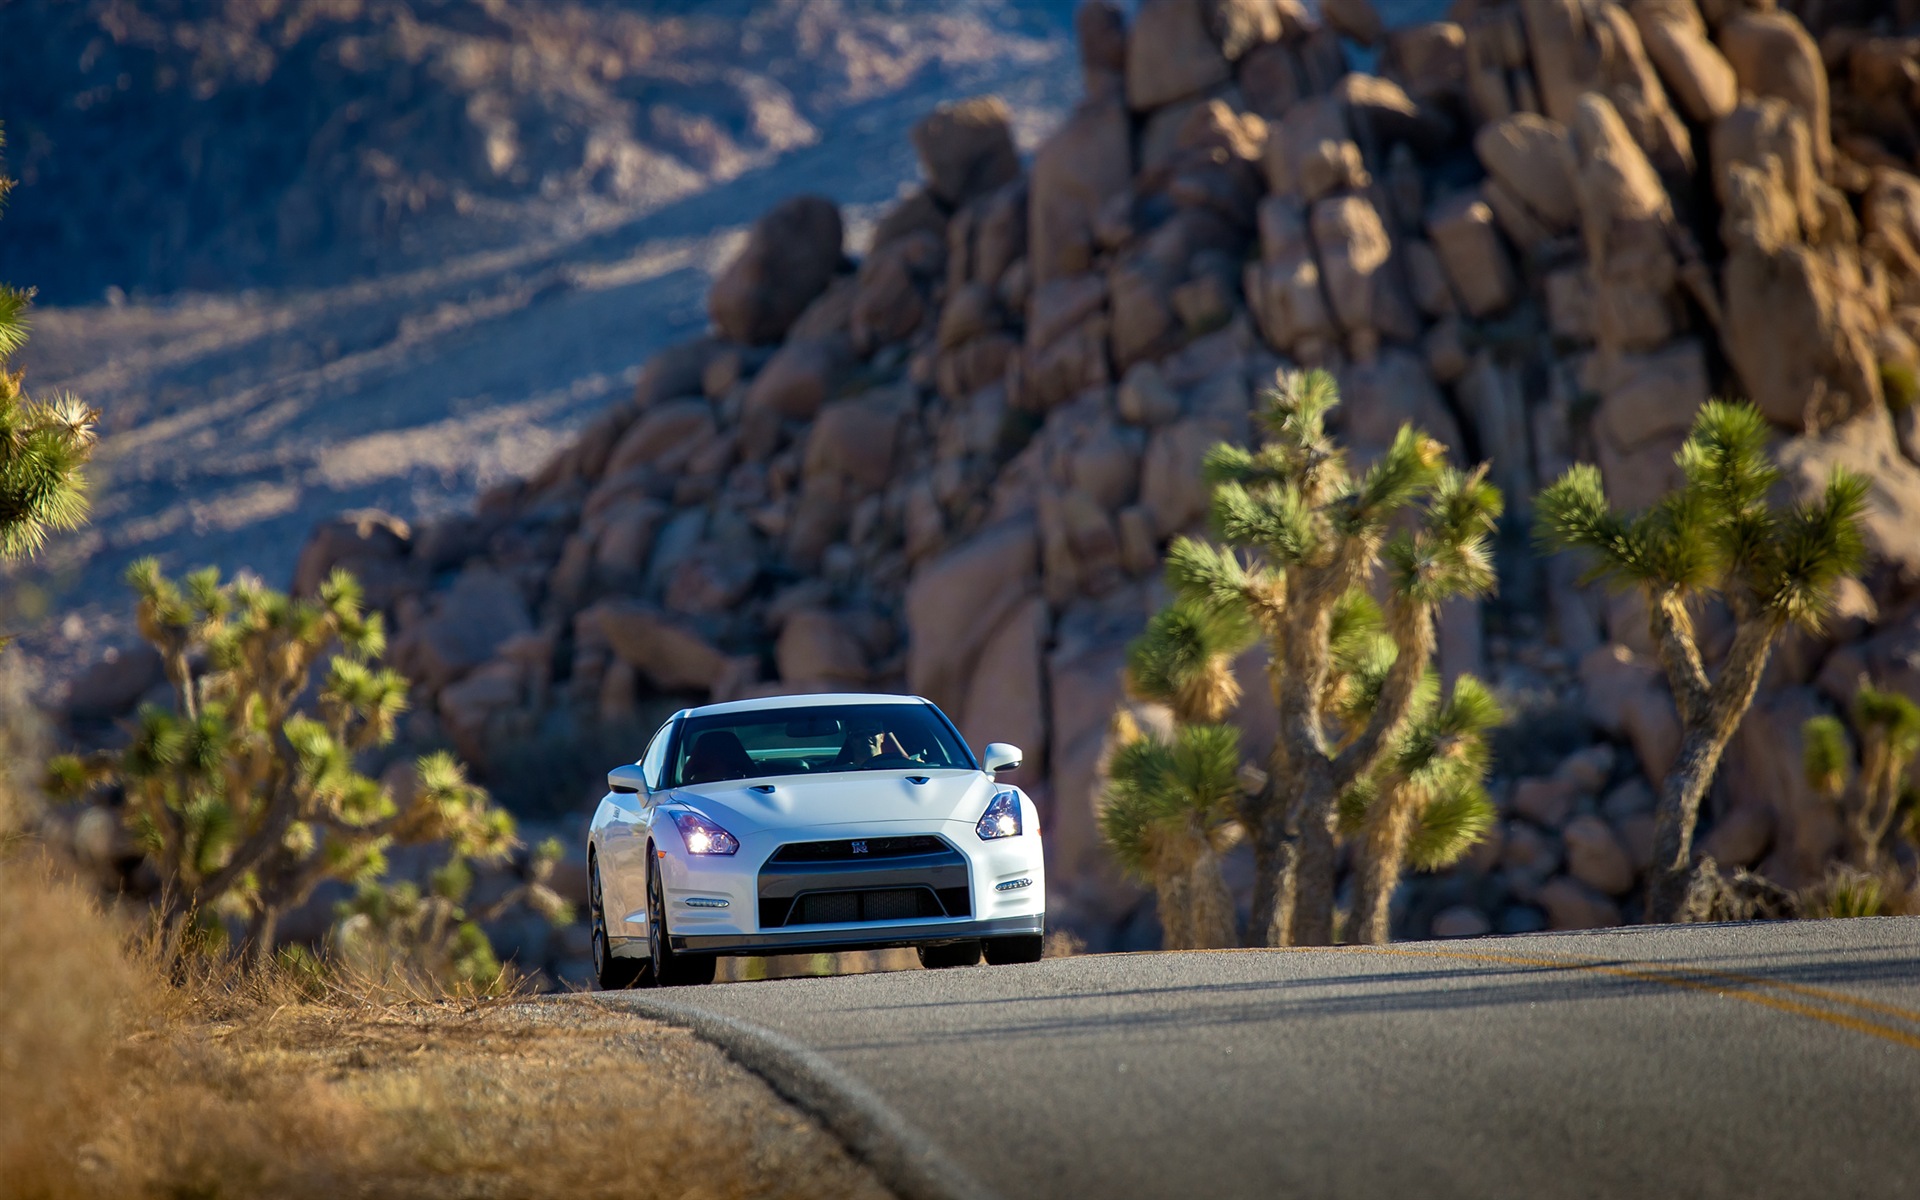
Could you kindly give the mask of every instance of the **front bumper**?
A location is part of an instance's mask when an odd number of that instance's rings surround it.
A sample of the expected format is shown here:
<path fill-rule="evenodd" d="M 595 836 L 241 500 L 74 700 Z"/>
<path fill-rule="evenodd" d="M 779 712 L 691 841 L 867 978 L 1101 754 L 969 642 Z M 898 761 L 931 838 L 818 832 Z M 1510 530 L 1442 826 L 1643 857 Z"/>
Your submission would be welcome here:
<path fill-rule="evenodd" d="M 819 953 L 912 946 L 1006 936 L 1043 934 L 1044 915 L 1036 915 L 961 921 L 943 920 L 920 923 L 858 926 L 807 927 L 755 934 L 670 935 L 674 951 L 744 955 L 769 955 L 804 952 Z"/>
<path fill-rule="evenodd" d="M 981 841 L 970 822 L 934 821 L 810 827 L 802 831 L 757 831 L 740 837 L 741 849 L 734 856 L 691 856 L 670 831 L 658 840 L 664 852 L 655 861 L 661 872 L 671 946 L 693 953 L 748 955 L 880 948 L 1043 933 L 1046 892 L 1041 838 L 1035 829 L 1010 838 Z M 937 894 L 957 885 L 966 889 L 964 910 L 947 893 L 940 900 L 949 917 L 907 911 L 887 920 L 805 923 L 796 909 L 790 923 L 774 915 L 786 900 L 810 891 L 850 888 L 889 888 L 923 884 Z M 769 861 L 785 842 L 921 835 L 936 835 L 957 853 L 934 873 L 912 860 L 879 860 L 861 868 L 858 877 L 842 873 L 851 864 L 802 866 Z M 610 922 L 610 940 L 619 955 L 645 954 L 645 912 L 642 908 Z M 644 885 L 630 888 L 633 895 L 644 895 Z"/>

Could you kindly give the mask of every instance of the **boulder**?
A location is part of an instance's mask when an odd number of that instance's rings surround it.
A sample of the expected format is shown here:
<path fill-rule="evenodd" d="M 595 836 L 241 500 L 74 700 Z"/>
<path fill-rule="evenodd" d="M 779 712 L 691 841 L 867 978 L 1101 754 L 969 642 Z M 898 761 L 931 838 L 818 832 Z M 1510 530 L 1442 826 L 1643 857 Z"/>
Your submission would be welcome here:
<path fill-rule="evenodd" d="M 1348 364 L 1337 371 L 1342 401 L 1334 417 L 1357 465 L 1365 463 L 1388 448 L 1401 425 L 1410 423 L 1457 450 L 1462 444 L 1460 430 L 1444 397 L 1423 369 L 1422 361 L 1406 350 L 1389 347 L 1371 363 Z"/>
<path fill-rule="evenodd" d="M 1477 908 L 1465 905 L 1454 905 L 1435 913 L 1430 926 L 1430 936 L 1439 939 L 1471 938 L 1483 936 L 1491 932 L 1493 926 L 1483 911 Z"/>
<path fill-rule="evenodd" d="M 1374 47 L 1384 39 L 1386 29 L 1385 24 L 1369 0 L 1320 0 L 1320 15 L 1330 28 L 1363 46 Z"/>
<path fill-rule="evenodd" d="M 1166 424 L 1178 418 L 1182 410 L 1181 399 L 1169 386 L 1158 366 L 1152 362 L 1139 362 L 1129 368 L 1121 380 L 1116 396 L 1116 408 L 1121 420 L 1133 425 L 1148 427 Z"/>
<path fill-rule="evenodd" d="M 1327 197 L 1312 205 L 1310 227 L 1321 268 L 1323 286 L 1335 316 L 1348 337 L 1349 353 L 1360 362 L 1372 359 L 1381 337 L 1409 342 L 1419 334 L 1419 323 L 1399 283 L 1398 276 L 1387 269 L 1393 244 L 1373 203 L 1361 194 Z"/>
<path fill-rule="evenodd" d="M 1464 87 L 1467 74 L 1467 37 L 1462 25 L 1449 21 L 1433 21 L 1395 29 L 1388 32 L 1386 57 L 1390 72 L 1414 98 L 1429 103 L 1443 102 L 1459 95 Z"/>
<path fill-rule="evenodd" d="M 796 612 L 787 617 L 775 646 L 775 661 L 782 683 L 840 685 L 853 690 L 865 685 L 870 675 L 867 653 L 858 635 L 843 618 L 831 612 L 809 609 Z"/>
<path fill-rule="evenodd" d="M 1107 276 L 1088 273 L 1055 278 L 1039 284 L 1032 292 L 1026 315 L 1026 345 L 1031 350 L 1042 350 L 1059 340 L 1069 331 L 1083 324 L 1086 319 L 1105 308 L 1108 297 Z"/>
<path fill-rule="evenodd" d="M 1264 198 L 1258 212 L 1263 261 L 1247 266 L 1245 289 L 1251 309 L 1268 344 L 1305 362 L 1318 362 L 1337 333 L 1321 282 L 1321 272 L 1308 231 L 1306 207 L 1298 199 L 1281 194 Z"/>
<path fill-rule="evenodd" d="M 778 342 L 812 301 L 824 291 L 842 262 L 843 229 L 838 206 L 823 197 L 802 195 L 780 203 L 756 221 L 741 252 L 716 279 L 708 296 L 708 312 L 716 328 L 731 341 L 752 345 Z"/>
<path fill-rule="evenodd" d="M 1868 578 L 1883 596 L 1907 595 L 1920 585 L 1920 468 L 1905 458 L 1896 444 L 1891 417 L 1883 406 L 1876 406 L 1821 435 L 1790 438 L 1776 454 L 1788 489 L 1797 500 L 1810 501 L 1820 496 L 1834 467 L 1845 467 L 1864 474 L 1871 482 L 1863 523 L 1869 552 Z"/>
<path fill-rule="evenodd" d="M 1596 815 L 1584 814 L 1570 820 L 1562 832 L 1569 873 L 1573 878 L 1605 895 L 1622 896 L 1632 890 L 1635 880 L 1635 871 L 1627 853 L 1606 821 Z"/>
<path fill-rule="evenodd" d="M 928 314 L 922 283 L 944 266 L 945 241 L 923 230 L 900 238 L 868 256 L 858 273 L 849 326 L 854 349 L 866 357 L 887 343 L 905 340 L 918 329 Z"/>
<path fill-rule="evenodd" d="M 1693 0 L 1632 0 L 1631 11 L 1648 56 L 1680 110 L 1692 121 L 1706 126 L 1728 114 L 1738 102 L 1739 86 L 1733 67 L 1707 35 L 1707 28 Z"/>
<path fill-rule="evenodd" d="M 856 360 L 850 341 L 844 334 L 822 338 L 789 340 L 770 358 L 749 387 L 742 408 L 740 422 L 743 453 L 750 459 L 761 459 L 774 452 L 783 421 L 811 419 L 848 374 Z"/>
<path fill-rule="evenodd" d="M 633 583 L 640 579 L 651 553 L 656 535 L 671 511 L 665 503 L 645 496 L 631 496 L 624 500 L 609 506 L 597 523 L 597 530 L 592 541 L 592 561 L 604 581 L 615 584 Z"/>
<path fill-rule="evenodd" d="M 1157 538 L 1165 538 L 1190 527 L 1206 514 L 1212 497 L 1202 472 L 1204 457 L 1224 436 L 1218 424 L 1206 418 L 1190 417 L 1155 429 L 1148 440 L 1142 464 L 1140 502 Z"/>
<path fill-rule="evenodd" d="M 1729 868 L 1751 868 L 1765 857 L 1771 843 L 1775 822 L 1773 810 L 1764 802 L 1750 801 L 1738 804 L 1729 812 L 1714 822 L 1697 844 L 1697 853 Z"/>
<path fill-rule="evenodd" d="M 1166 272 L 1144 256 L 1135 256 L 1115 264 L 1108 274 L 1110 347 L 1115 368 L 1124 370 L 1133 363 L 1149 357 L 1158 357 L 1171 349 L 1179 334 L 1180 326 L 1172 305 L 1171 287 Z"/>
<path fill-rule="evenodd" d="M 926 187 L 913 189 L 882 216 L 875 226 L 868 249 L 869 256 L 900 239 L 922 233 L 945 239 L 949 224 L 947 206 Z"/>
<path fill-rule="evenodd" d="M 1729 249 L 1724 275 L 1723 346 L 1753 401 L 1775 424 L 1815 432 L 1861 413 L 1884 413 L 1883 392 L 1871 334 L 1876 321 L 1869 307 L 1849 285 L 1858 267 L 1800 242 L 1793 227 L 1793 208 L 1772 158 L 1767 172 L 1737 164 L 1730 172 L 1722 236 Z"/>
<path fill-rule="evenodd" d="M 1434 158 L 1444 150 L 1452 132 L 1451 124 L 1441 113 L 1414 100 L 1397 82 L 1373 75 L 1353 73 L 1342 78 L 1331 95 L 1345 107 L 1354 138 L 1373 156 L 1386 157 L 1390 148 L 1403 145 L 1424 158 Z"/>
<path fill-rule="evenodd" d="M 956 711 L 963 702 L 982 648 L 1006 619 L 1026 598 L 1038 591 L 1038 537 L 1031 522 L 1017 521 L 996 525 L 915 570 L 908 586 L 905 604 L 908 642 L 907 687 L 915 693 Z"/>
<path fill-rule="evenodd" d="M 1514 786 L 1511 803 L 1515 813 L 1544 828 L 1557 829 L 1566 823 L 1579 792 L 1570 782 L 1552 777 L 1530 777 L 1518 780 Z"/>
<path fill-rule="evenodd" d="M 1020 164 L 1011 133 L 1008 107 L 998 96 L 982 96 L 941 105 L 912 127 L 910 137 L 921 163 L 930 193 L 950 208 L 958 207 L 1007 183 L 1020 175 Z"/>
<path fill-rule="evenodd" d="M 411 569 L 408 562 L 413 540 L 411 529 L 403 519 L 378 509 L 353 510 L 316 525 L 297 558 L 291 589 L 293 596 L 317 596 L 320 587 L 337 568 L 347 570 L 360 582 L 367 607 L 376 611 L 387 608 L 404 592 L 417 589 L 423 581 L 422 574 Z"/>
<path fill-rule="evenodd" d="M 1032 789 L 1047 779 L 1048 730 L 1043 671 L 1051 618 L 1046 601 L 1032 595 L 1010 610 L 981 646 L 955 722 L 975 748 L 994 740 L 1020 745 L 1025 755 L 1020 770 L 1000 777 Z"/>
<path fill-rule="evenodd" d="M 1666 341 L 1677 326 L 1675 286 L 1679 268 L 1669 243 L 1674 216 L 1669 198 L 1644 150 L 1630 135 L 1617 110 L 1600 94 L 1580 96 L 1570 126 L 1579 170 L 1578 181 L 1582 230 L 1593 287 L 1592 307 L 1596 338 L 1604 349 L 1650 349 Z"/>
<path fill-rule="evenodd" d="M 1337 190 L 1363 188 L 1371 181 L 1348 123 L 1345 103 L 1330 96 L 1300 102 L 1268 126 L 1268 138 L 1262 161 L 1271 193 L 1312 201 Z"/>
<path fill-rule="evenodd" d="M 1518 113 L 1482 127 L 1473 140 L 1476 153 L 1486 170 L 1553 231 L 1571 230 L 1579 224 L 1580 212 L 1576 178 L 1577 168 L 1570 139 L 1561 123 L 1530 113 Z"/>
<path fill-rule="evenodd" d="M 1618 905 L 1610 898 L 1578 880 L 1563 876 L 1550 881 L 1540 888 L 1535 899 L 1546 910 L 1549 930 L 1579 930 L 1618 927 L 1624 923 Z"/>
<path fill-rule="evenodd" d="M 124 647 L 107 647 L 100 658 L 80 671 L 70 682 L 64 710 L 69 718 L 88 721 L 114 718 L 129 712 L 150 691 L 164 680 L 163 662 L 159 651 L 143 640 Z"/>
<path fill-rule="evenodd" d="M 1427 231 L 1457 295 L 1468 313 L 1476 318 L 1489 316 L 1511 306 L 1517 294 L 1518 283 L 1511 260 L 1495 226 L 1492 210 L 1477 192 L 1462 192 L 1438 205 L 1427 218 Z"/>
<path fill-rule="evenodd" d="M 1144 0 L 1135 16 L 1127 44 L 1125 77 L 1127 104 L 1137 112 L 1148 111 L 1204 91 L 1231 78 L 1231 66 L 1217 38 L 1208 28 L 1207 9 L 1214 7 L 1214 0 Z M 1254 0 L 1225 0 L 1226 7 L 1235 9 Z"/>
<path fill-rule="evenodd" d="M 1731 66 L 1741 92 L 1784 99 L 1802 112 L 1812 133 L 1815 161 L 1824 174 L 1832 159 L 1827 71 L 1817 44 L 1793 15 L 1779 11 L 1746 11 L 1721 24 L 1718 31 L 1718 46 Z"/>
<path fill-rule="evenodd" d="M 643 411 L 665 401 L 703 394 L 705 371 L 714 357 L 725 350 L 725 345 L 710 337 L 703 336 L 670 345 L 656 352 L 645 364 L 636 383 L 634 394 L 635 407 Z"/>
<path fill-rule="evenodd" d="M 1248 111 L 1271 123 L 1281 117 L 1307 94 L 1303 70 L 1293 48 L 1282 43 L 1269 43 L 1250 52 L 1238 64 L 1236 74 L 1237 85 Z"/>
<path fill-rule="evenodd" d="M 1087 271 L 1094 261 L 1096 220 L 1104 202 L 1131 189 L 1133 165 L 1130 121 L 1125 105 L 1116 99 L 1089 99 L 1078 106 L 1052 135 L 1042 142 L 1034 155 L 1028 211 L 1029 271 L 1036 286 L 1061 276 Z"/>
<path fill-rule="evenodd" d="M 1638 706 L 1645 695 L 1664 700 L 1666 687 L 1664 674 L 1658 664 L 1638 656 L 1626 646 L 1614 642 L 1589 651 L 1581 660 L 1578 672 L 1583 690 L 1587 716 L 1594 726 L 1617 738 L 1626 735 L 1629 709 Z"/>
<path fill-rule="evenodd" d="M 1751 804 L 1772 811 L 1771 852 L 1763 861 L 1762 874 L 1791 889 L 1811 885 L 1824 876 L 1828 862 L 1843 843 L 1841 820 L 1837 807 L 1813 789 L 1805 774 L 1803 727 L 1808 719 L 1832 711 L 1812 688 L 1787 688 L 1758 698 L 1743 719 L 1727 749 L 1721 768 L 1724 791 L 1737 811 Z M 1757 830 L 1731 830 L 1726 838 L 1730 849 L 1744 852 Z"/>
<path fill-rule="evenodd" d="M 894 392 L 876 390 L 826 405 L 816 418 L 808 436 L 803 461 L 803 476 L 809 479 L 832 474 L 846 480 L 863 494 L 882 490 L 892 480 L 899 432 L 904 417 L 902 397 Z"/>
<path fill-rule="evenodd" d="M 1092 97 L 1119 97 L 1123 91 L 1126 62 L 1126 24 L 1122 10 L 1111 0 L 1082 0 L 1075 13 L 1075 41 L 1079 49 L 1087 96 Z"/>
<path fill-rule="evenodd" d="M 646 467 L 665 475 L 678 471 L 717 434 L 717 425 L 711 404 L 702 398 L 686 398 L 662 403 L 647 411 L 631 426 L 614 447 L 606 468 L 607 474 L 612 477 L 635 467 Z"/>
<path fill-rule="evenodd" d="M 1597 355 L 1590 359 L 1580 381 L 1588 392 L 1601 396 L 1595 416 L 1595 429 L 1618 453 L 1629 454 L 1652 442 L 1664 447 L 1688 434 L 1697 411 L 1711 396 L 1705 346 L 1696 339 L 1678 339 L 1648 354 Z M 1624 496 L 1615 496 L 1616 502 L 1627 503 Z"/>
<path fill-rule="evenodd" d="M 1631 138 L 1664 170 L 1677 175 L 1691 171 L 1693 164 L 1689 133 L 1670 106 L 1632 18 L 1615 3 L 1587 5 L 1580 0 L 1522 0 L 1534 84 L 1539 88 L 1540 112 L 1571 127 L 1581 100 L 1592 96 L 1618 111 Z"/>
<path fill-rule="evenodd" d="M 721 680 L 728 665 L 727 656 L 692 625 L 635 600 L 603 600 L 578 614 L 574 622 L 580 636 L 596 638 L 609 646 L 616 658 L 657 689 L 668 692 L 709 691 Z"/>
<path fill-rule="evenodd" d="M 416 627 L 405 631 L 408 650 L 403 654 L 396 646 L 396 664 L 430 692 L 436 692 L 492 658 L 502 643 L 533 628 L 520 587 L 503 574 L 486 567 L 470 566 L 457 577 L 451 587 L 437 596 L 431 615 Z"/>
<path fill-rule="evenodd" d="M 441 721 L 463 758 L 470 762 L 485 764 L 496 739 L 489 736 L 495 715 L 520 708 L 524 698 L 522 668 L 515 662 L 498 661 L 489 663 L 445 688 L 439 694 L 437 708 Z"/>

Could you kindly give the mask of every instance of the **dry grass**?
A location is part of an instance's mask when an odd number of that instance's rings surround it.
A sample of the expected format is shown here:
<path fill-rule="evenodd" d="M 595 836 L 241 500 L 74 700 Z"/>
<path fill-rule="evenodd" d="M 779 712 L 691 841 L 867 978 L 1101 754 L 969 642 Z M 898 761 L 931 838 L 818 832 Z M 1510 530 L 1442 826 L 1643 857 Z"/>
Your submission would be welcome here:
<path fill-rule="evenodd" d="M 0 1070 L 0 1190 L 10 1197 L 594 1197 L 763 1197 L 882 1196 L 882 1188 L 840 1146 L 713 1049 L 684 1032 L 603 1009 L 588 999 L 384 1003 L 364 989 L 316 986 L 295 971 L 251 978 L 208 971 L 169 980 L 140 949 L 122 950 L 124 930 L 80 888 L 46 866 L 17 859 L 0 863 Z"/>

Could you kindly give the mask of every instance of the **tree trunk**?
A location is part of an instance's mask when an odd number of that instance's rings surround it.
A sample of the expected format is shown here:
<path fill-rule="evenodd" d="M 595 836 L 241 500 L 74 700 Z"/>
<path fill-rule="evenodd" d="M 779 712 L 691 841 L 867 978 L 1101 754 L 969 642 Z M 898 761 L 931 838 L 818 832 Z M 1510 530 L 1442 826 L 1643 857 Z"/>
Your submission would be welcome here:
<path fill-rule="evenodd" d="M 1191 879 L 1184 867 L 1172 866 L 1157 873 L 1155 884 L 1157 908 L 1162 931 L 1162 950 L 1180 950 L 1192 948 L 1191 895 Z"/>
<path fill-rule="evenodd" d="M 277 924 L 282 911 L 276 906 L 266 905 L 257 910 L 249 922 L 247 936 L 247 955 L 254 970 L 262 970 L 271 965 L 277 933 Z"/>
<path fill-rule="evenodd" d="M 1276 820 L 1248 824 L 1255 862 L 1255 876 L 1246 945 L 1256 947 L 1285 945 L 1284 936 L 1291 921 L 1293 886 L 1294 846 L 1282 823 Z"/>
<path fill-rule="evenodd" d="M 1239 942 L 1234 902 L 1223 875 L 1219 858 L 1210 848 L 1203 848 L 1191 868 L 1188 894 L 1191 943 L 1197 949 L 1218 949 L 1236 946 Z"/>
<path fill-rule="evenodd" d="M 1357 865 L 1350 942 L 1383 945 L 1390 940 L 1391 902 L 1401 875 L 1407 838 L 1412 824 L 1412 807 L 1397 789 L 1390 789 L 1379 798 L 1383 808 L 1367 825 L 1363 848 Z"/>
<path fill-rule="evenodd" d="M 1296 946 L 1324 946 L 1334 944 L 1335 892 L 1337 869 L 1337 847 L 1330 821 L 1332 801 L 1330 796 L 1322 804 L 1308 800 L 1302 807 L 1295 869 L 1294 906 L 1285 944 Z"/>
<path fill-rule="evenodd" d="M 1692 874 L 1692 845 L 1700 806 L 1726 747 L 1753 700 L 1780 624 L 1763 616 L 1739 624 L 1720 675 L 1704 696 L 1684 710 L 1685 735 L 1679 756 L 1664 781 L 1655 815 L 1655 855 L 1648 882 L 1647 907 L 1649 921 L 1668 924 L 1681 919 Z"/>

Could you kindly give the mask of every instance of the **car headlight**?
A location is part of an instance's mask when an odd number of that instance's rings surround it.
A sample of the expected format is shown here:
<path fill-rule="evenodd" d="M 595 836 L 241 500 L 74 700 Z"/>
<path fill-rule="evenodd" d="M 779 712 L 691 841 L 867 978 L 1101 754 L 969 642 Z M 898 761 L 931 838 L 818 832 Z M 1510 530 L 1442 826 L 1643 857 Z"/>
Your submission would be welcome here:
<path fill-rule="evenodd" d="M 983 841 L 1020 835 L 1023 831 L 1021 809 L 1017 792 L 1004 791 L 997 793 L 976 825 L 976 832 Z"/>
<path fill-rule="evenodd" d="M 697 813 L 689 812 L 674 812 L 672 817 L 683 839 L 688 853 L 695 855 L 734 855 L 740 847 L 735 837 L 716 824 Z"/>

